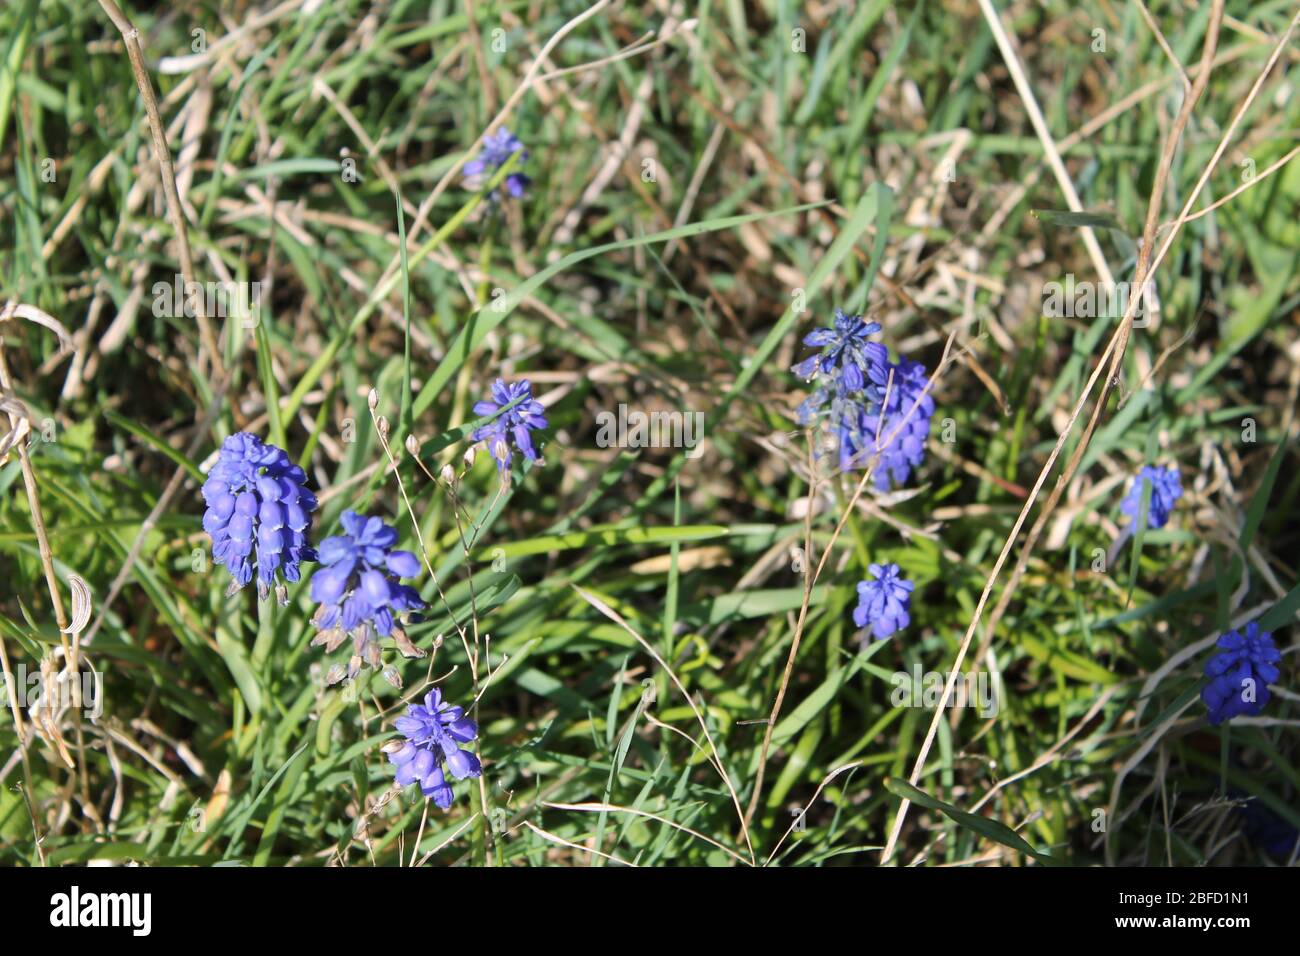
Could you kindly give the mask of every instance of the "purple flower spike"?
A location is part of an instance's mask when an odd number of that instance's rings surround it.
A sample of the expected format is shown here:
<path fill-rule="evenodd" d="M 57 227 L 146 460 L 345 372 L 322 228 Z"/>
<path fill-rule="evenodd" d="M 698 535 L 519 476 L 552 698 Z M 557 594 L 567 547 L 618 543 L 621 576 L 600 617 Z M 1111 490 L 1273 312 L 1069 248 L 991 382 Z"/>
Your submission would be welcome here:
<path fill-rule="evenodd" d="M 397 532 L 377 516 L 362 516 L 348 509 L 340 518 L 345 534 L 324 539 L 319 547 L 321 568 L 313 574 L 310 587 L 312 599 L 320 604 L 313 620 L 320 633 L 312 642 L 332 651 L 350 634 L 354 640 L 354 652 L 346 675 L 353 678 L 363 663 L 377 668 L 382 664 L 379 644 L 375 636 L 394 636 L 405 656 L 420 656 L 396 625 L 401 615 L 425 606 L 414 588 L 400 583 L 398 579 L 418 576 L 421 562 L 411 552 L 393 549 L 398 539 Z M 328 683 L 343 679 L 341 668 L 335 668 Z M 394 674 L 388 679 L 399 684 Z"/>
<path fill-rule="evenodd" d="M 1260 632 L 1257 621 L 1246 624 L 1245 633 L 1230 630 L 1219 637 L 1215 644 L 1221 650 L 1207 661 L 1204 673 L 1209 680 L 1200 693 L 1209 710 L 1208 719 L 1214 726 L 1238 716 L 1254 716 L 1262 711 L 1272 697 L 1267 685 L 1278 681 L 1281 655 L 1274 643 L 1270 632 Z"/>
<path fill-rule="evenodd" d="M 473 752 L 463 747 L 477 738 L 477 727 L 474 721 L 464 716 L 463 708 L 443 702 L 440 690 L 435 688 L 426 696 L 424 705 L 409 705 L 406 715 L 395 720 L 395 727 L 405 737 L 404 741 L 395 740 L 386 746 L 390 762 L 396 766 L 395 781 L 400 787 L 419 782 L 424 797 L 432 799 L 439 808 L 448 809 L 453 802 L 454 794 L 445 770 L 456 780 L 479 777 L 482 771 L 479 759 Z"/>
<path fill-rule="evenodd" d="M 1129 492 L 1121 504 L 1121 511 L 1133 519 L 1135 526 L 1138 519 L 1144 490 L 1147 485 L 1151 486 L 1147 515 L 1147 526 L 1158 529 L 1162 528 L 1167 522 L 1175 503 L 1182 495 L 1180 476 L 1176 467 L 1163 468 L 1144 466 L 1137 475 Z"/>
<path fill-rule="evenodd" d="M 897 364 L 890 362 L 885 346 L 867 339 L 882 329 L 879 324 L 836 309 L 833 326 L 815 329 L 804 338 L 804 344 L 821 350 L 792 367 L 792 371 L 816 385 L 795 414 L 800 425 L 820 429 L 824 449 L 837 453 L 840 472 L 862 469 L 874 460 L 873 479 L 879 492 L 907 482 L 913 470 L 923 463 L 935 403 L 927 390 L 928 376 L 922 364 L 901 357 Z"/>
<path fill-rule="evenodd" d="M 250 582 L 256 569 L 259 598 L 266 598 L 280 575 L 287 583 L 300 580 L 302 561 L 316 561 L 316 553 L 307 541 L 311 512 L 318 506 L 314 494 L 305 487 L 306 476 L 302 468 L 292 463 L 285 451 L 248 433 L 237 433 L 227 437 L 201 491 L 207 505 L 202 525 L 213 541 L 213 559 L 227 568 L 233 579 L 230 589 L 232 593 Z"/>
<path fill-rule="evenodd" d="M 924 461 L 931 420 L 935 409 L 934 399 L 926 390 L 928 375 L 924 365 L 901 357 L 899 363 L 879 367 L 871 379 L 881 398 L 879 410 L 865 416 L 864 423 L 873 451 L 881 453 L 872 477 L 878 490 L 887 491 L 892 483 L 898 486 L 906 485 L 912 469 L 920 466 Z M 889 382 L 889 372 L 893 371 L 893 382 Z"/>
<path fill-rule="evenodd" d="M 805 345 L 822 349 L 819 353 L 793 366 L 792 370 L 801 377 L 809 380 L 819 373 L 827 377 L 842 376 L 842 391 L 857 392 L 864 390 L 873 370 L 887 362 L 889 354 L 883 345 L 868 341 L 868 337 L 880 331 L 882 326 L 856 315 L 849 315 L 836 308 L 833 327 L 815 329 L 803 339 Z"/>
<path fill-rule="evenodd" d="M 868 569 L 876 580 L 872 581 L 862 580 L 858 585 L 859 603 L 853 614 L 854 622 L 860 627 L 869 628 L 877 640 L 882 640 L 907 627 L 910 622 L 910 600 L 914 585 L 912 581 L 901 578 L 899 565 L 891 563 L 885 565 L 871 564 Z"/>
<path fill-rule="evenodd" d="M 508 472 L 512 456 L 512 444 L 531 462 L 539 459 L 530 434 L 533 430 L 547 427 L 544 405 L 533 399 L 530 381 L 526 379 L 510 385 L 498 378 L 492 387 L 492 400 L 476 403 L 473 410 L 478 416 L 497 415 L 495 419 L 475 430 L 470 437 L 474 441 L 485 441 L 501 472 Z M 521 400 L 502 415 L 497 413 L 517 399 Z"/>
<path fill-rule="evenodd" d="M 520 140 L 507 129 L 503 127 L 485 138 L 480 154 L 463 167 L 463 175 L 470 184 L 477 185 L 486 180 L 516 152 L 520 153 L 520 165 L 527 160 L 528 154 Z M 502 189 L 512 197 L 518 199 L 523 197 L 531 179 L 521 172 L 510 172 L 504 181 Z"/>

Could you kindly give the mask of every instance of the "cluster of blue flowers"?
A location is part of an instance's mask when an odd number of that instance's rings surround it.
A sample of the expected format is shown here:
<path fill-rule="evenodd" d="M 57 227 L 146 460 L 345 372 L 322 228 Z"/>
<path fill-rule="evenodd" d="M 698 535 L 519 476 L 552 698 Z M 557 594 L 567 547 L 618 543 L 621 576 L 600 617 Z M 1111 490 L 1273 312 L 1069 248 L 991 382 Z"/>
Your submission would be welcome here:
<path fill-rule="evenodd" d="M 381 639 L 391 637 L 403 656 L 421 656 L 400 626 L 425 606 L 417 591 L 400 579 L 418 576 L 421 562 L 412 552 L 396 549 L 399 533 L 381 518 L 346 510 L 341 517 L 343 534 L 326 538 L 316 551 L 309 542 L 310 514 L 318 506 L 302 468 L 292 463 L 285 451 L 245 432 L 226 439 L 202 489 L 206 505 L 202 524 L 212 538 L 215 561 L 229 568 L 232 594 L 257 576 L 259 593 L 264 599 L 274 585 L 281 603 L 288 604 L 287 588 L 277 581 L 299 582 L 303 561 L 319 561 L 321 566 L 310 578 L 310 596 L 318 605 L 312 620 L 318 632 L 312 642 L 331 654 L 350 636 L 354 643 L 347 667 L 335 664 L 326 675 L 327 685 L 355 678 L 363 667 L 382 668 Z M 457 745 L 475 740 L 476 725 L 434 691 L 423 708 L 415 707 L 397 723 L 408 743 L 390 754 L 400 784 L 420 781 L 424 794 L 445 809 L 453 797 L 442 764 L 456 780 L 480 774 L 478 758 Z M 533 462 L 539 457 L 531 433 L 548 425 L 543 406 L 533 398 L 529 380 L 509 384 L 498 378 L 492 388 L 492 400 L 475 404 L 476 414 L 495 417 L 472 433 L 473 441 L 485 441 L 503 474 L 508 474 L 514 449 Z M 395 668 L 387 668 L 383 675 L 397 686 L 401 683 Z"/>
<path fill-rule="evenodd" d="M 257 572 L 259 597 L 265 599 L 279 577 L 290 583 L 300 580 L 302 562 L 317 558 L 307 539 L 311 512 L 318 506 L 314 494 L 305 487 L 306 475 L 302 468 L 292 463 L 284 451 L 248 433 L 235 433 L 225 440 L 201 490 L 207 506 L 201 522 L 213 541 L 213 559 L 228 569 L 232 577 L 231 594 L 249 583 Z"/>
<path fill-rule="evenodd" d="M 887 348 L 869 338 L 882 330 L 879 324 L 836 308 L 831 326 L 812 330 L 802 343 L 819 351 L 791 367 L 794 373 L 814 384 L 814 389 L 796 412 L 800 425 L 820 428 L 838 456 L 838 467 L 845 472 L 862 468 L 873 462 L 873 483 L 880 492 L 906 483 L 923 461 L 935 403 L 928 393 L 928 376 L 923 365 L 900 356 L 898 363 L 891 362 Z M 862 580 L 857 587 L 859 602 L 853 613 L 854 623 L 882 641 L 910 625 L 910 602 L 915 583 L 902 577 L 898 564 L 871 564 L 868 569 L 875 580 Z"/>
<path fill-rule="evenodd" d="M 1247 623 L 1243 633 L 1231 629 L 1215 641 L 1220 651 L 1206 661 L 1205 672 L 1207 682 L 1202 689 L 1201 696 L 1209 711 L 1208 718 L 1213 726 L 1238 716 L 1252 716 L 1260 713 L 1272 697 L 1267 685 L 1276 681 L 1279 676 L 1278 662 L 1282 659 L 1270 632 L 1261 632 L 1256 621 Z"/>
<path fill-rule="evenodd" d="M 246 432 L 227 438 L 203 486 L 203 526 L 212 538 L 214 559 L 230 572 L 232 594 L 256 578 L 261 599 L 272 590 L 287 604 L 287 584 L 301 580 L 303 562 L 320 562 L 309 583 L 318 643 L 331 653 L 350 637 L 353 645 L 347 669 L 332 668 L 327 683 L 355 678 L 363 666 L 382 667 L 381 638 L 393 638 L 400 648 L 412 648 L 401 627 L 426 605 L 415 588 L 402 582 L 420 575 L 418 556 L 397 548 L 399 533 L 380 517 L 343 511 L 342 534 L 325 538 L 316 550 L 309 541 L 316 496 L 306 487 L 307 475 L 283 450 Z M 935 406 L 925 366 L 902 355 L 892 362 L 888 348 L 872 338 L 882 331 L 880 324 L 836 308 L 831 325 L 808 332 L 802 343 L 816 352 L 791 368 L 813 388 L 796 413 L 800 425 L 819 429 L 836 452 L 839 470 L 849 472 L 870 466 L 876 491 L 905 486 L 923 465 Z M 481 759 L 468 747 L 478 739 L 477 723 L 434 688 L 393 723 L 399 736 L 384 746 L 398 786 L 418 785 L 423 796 L 445 810 L 455 801 L 451 782 L 482 777 Z M 1279 680 L 1281 655 L 1271 636 L 1254 621 L 1220 636 L 1205 666 L 1201 694 L 1211 725 L 1261 713 L 1272 697 L 1268 685 Z M 511 383 L 497 378 L 488 399 L 474 404 L 475 415 L 491 419 L 472 432 L 471 440 L 485 443 L 503 477 L 509 475 L 515 451 L 532 463 L 539 457 L 534 433 L 549 426 L 546 414 L 527 379 Z M 853 622 L 874 640 L 886 640 L 908 629 L 915 585 L 896 563 L 870 563 L 869 578 L 858 582 Z M 1183 493 L 1177 466 L 1142 466 L 1119 507 L 1131 519 L 1125 533 L 1164 528 Z M 505 127 L 486 137 L 480 152 L 462 171 L 468 184 L 481 186 L 515 156 L 521 166 L 529 155 L 522 142 Z M 1282 829 L 1262 815 L 1257 824 L 1270 848 L 1290 853 L 1297 839 L 1295 828 Z M 531 180 L 515 167 L 489 199 L 524 198 Z"/>
<path fill-rule="evenodd" d="M 873 476 L 877 490 L 887 491 L 891 481 L 898 486 L 905 485 L 912 471 L 923 463 L 935 403 L 927 388 L 928 375 L 924 365 L 901 357 L 899 362 L 877 370 L 874 381 L 882 396 L 879 410 L 866 416 L 864 421 L 873 441 L 872 451 L 880 454 Z"/>
<path fill-rule="evenodd" d="M 452 805 L 454 794 L 443 767 L 456 779 L 476 778 L 481 775 L 481 765 L 477 755 L 461 746 L 477 739 L 477 727 L 474 721 L 464 716 L 463 708 L 445 703 L 439 690 L 435 688 L 426 696 L 424 705 L 409 705 L 406 715 L 395 720 L 395 727 L 406 739 L 386 744 L 390 762 L 396 766 L 395 781 L 400 787 L 418 782 L 425 797 L 431 798 L 438 807 L 446 809 Z"/>
<path fill-rule="evenodd" d="M 530 432 L 546 427 L 548 423 L 541 403 L 533 399 L 530 381 L 526 379 L 510 385 L 498 378 L 491 388 L 492 399 L 475 403 L 474 411 L 478 416 L 496 415 L 493 420 L 475 430 L 470 437 L 475 441 L 485 441 L 501 472 L 508 473 L 512 456 L 512 447 L 517 449 L 530 461 L 536 461 L 538 457 Z"/>
<path fill-rule="evenodd" d="M 815 385 L 798 410 L 797 419 L 804 427 L 820 427 L 837 453 L 841 471 L 856 470 L 875 460 L 874 481 L 878 491 L 905 484 L 923 460 L 935 404 L 928 392 L 928 375 L 923 365 L 903 357 L 893 364 L 884 346 L 871 340 L 881 325 L 836 309 L 832 326 L 813 330 L 802 343 L 819 351 L 793 366 L 792 371 Z M 1278 680 L 1280 655 L 1271 638 L 1252 621 L 1243 634 L 1231 630 L 1218 639 L 1219 652 L 1207 662 L 1202 697 L 1209 710 L 1209 721 L 1216 725 L 1237 716 L 1259 714 L 1270 700 L 1269 683 Z M 870 564 L 871 579 L 860 581 L 853 621 L 879 641 L 908 628 L 914 582 L 903 578 L 898 564 Z M 1119 507 L 1132 520 L 1111 554 L 1140 527 L 1164 528 L 1182 492 L 1178 467 L 1143 466 Z"/>
<path fill-rule="evenodd" d="M 852 614 L 855 624 L 870 631 L 876 640 L 886 639 L 910 625 L 910 602 L 915 583 L 902 577 L 899 565 L 892 563 L 882 565 L 874 563 L 869 565 L 869 571 L 876 580 L 863 580 L 856 586 L 860 601 Z"/>
<path fill-rule="evenodd" d="M 519 162 L 527 161 L 528 153 L 519 139 L 503 127 L 486 137 L 479 155 L 463 167 L 463 175 L 470 184 L 476 185 L 486 180 L 515 153 L 520 153 Z M 509 196 L 518 199 L 523 197 L 531 180 L 523 172 L 511 171 L 505 178 L 502 188 Z"/>
<path fill-rule="evenodd" d="M 334 627 L 340 623 L 348 630 L 370 622 L 380 635 L 387 636 L 393 632 L 394 612 L 401 613 L 425 606 L 414 589 L 397 582 L 397 578 L 417 576 L 420 562 L 412 552 L 392 549 L 398 538 L 396 531 L 377 516 L 362 516 L 348 509 L 340 519 L 346 534 L 327 538 L 320 544 L 319 559 L 323 567 L 312 576 L 311 596 L 322 605 L 321 627 Z"/>
<path fill-rule="evenodd" d="M 393 549 L 399 535 L 378 516 L 363 516 L 349 510 L 343 513 L 341 520 L 345 535 L 328 537 L 320 544 L 319 559 L 323 566 L 312 575 L 310 597 L 320 605 L 313 619 L 320 633 L 314 641 L 332 651 L 349 634 L 353 636 L 354 647 L 347 674 L 350 680 L 364 664 L 377 668 L 382 664 L 378 637 L 393 636 L 397 617 L 425 606 L 414 588 L 400 583 L 398 578 L 417 576 L 420 567 L 418 559 L 411 552 Z M 335 670 L 332 683 L 343 677 Z"/>
<path fill-rule="evenodd" d="M 847 314 L 836 308 L 832 326 L 816 329 L 805 336 L 802 344 L 822 350 L 794 366 L 792 372 L 809 381 L 819 377 L 835 385 L 838 392 L 862 392 L 865 388 L 872 371 L 888 363 L 888 353 L 883 345 L 868 341 L 868 337 L 881 331 L 881 326 L 873 321 L 864 321 L 861 316 Z"/>
<path fill-rule="evenodd" d="M 1246 623 L 1244 631 L 1228 630 L 1216 640 L 1217 652 L 1206 661 L 1201 697 L 1207 708 L 1209 724 L 1216 726 L 1240 716 L 1255 716 L 1262 712 L 1272 697 L 1268 685 L 1278 680 L 1281 655 L 1273 641 L 1271 633 L 1261 631 L 1257 621 Z M 1117 542 L 1117 546 L 1142 527 L 1163 528 L 1168 522 L 1175 506 L 1183 493 L 1178 468 L 1172 465 L 1164 467 L 1145 465 L 1138 472 L 1120 506 L 1121 512 L 1132 519 Z M 1145 525 L 1141 522 L 1143 496 L 1147 499 Z"/>
<path fill-rule="evenodd" d="M 1157 529 L 1164 527 L 1176 502 L 1182 496 L 1182 491 L 1179 473 L 1176 467 L 1161 468 L 1145 465 L 1137 475 L 1127 495 L 1121 503 L 1121 512 L 1133 519 L 1133 528 L 1139 521 L 1142 501 L 1146 488 L 1151 488 L 1146 517 L 1147 526 Z"/>
<path fill-rule="evenodd" d="M 355 643 L 346 676 L 353 679 L 363 665 L 381 667 L 380 637 L 395 637 L 399 647 L 414 650 L 397 625 L 404 616 L 425 606 L 415 589 L 398 580 L 419 575 L 420 562 L 412 552 L 395 549 L 399 534 L 381 518 L 345 511 L 341 518 L 344 534 L 325 538 L 317 552 L 309 543 L 310 513 L 318 506 L 314 494 L 305 487 L 306 473 L 291 461 L 285 451 L 248 433 L 237 433 L 225 441 L 201 491 L 207 505 L 202 524 L 212 539 L 214 559 L 230 571 L 232 594 L 257 576 L 259 593 L 264 599 L 273 585 L 287 605 L 287 589 L 276 581 L 299 582 L 303 561 L 320 561 L 321 567 L 311 576 L 310 595 L 319 605 L 313 620 L 319 632 L 314 642 L 332 652 L 349 634 Z M 477 728 L 461 708 L 447 705 L 437 689 L 427 696 L 425 707 L 414 706 L 395 723 L 407 743 L 389 751 L 399 785 L 419 781 L 424 794 L 445 810 L 452 803 L 452 791 L 442 770 L 444 763 L 454 779 L 480 775 L 479 758 L 459 745 L 476 740 Z M 345 671 L 335 666 L 326 682 L 341 680 Z"/>
<path fill-rule="evenodd" d="M 832 326 L 814 330 L 803 339 L 804 344 L 820 351 L 792 367 L 792 371 L 814 384 L 814 390 L 798 409 L 797 419 L 802 426 L 820 426 L 837 451 L 839 468 L 844 472 L 859 469 L 874 461 L 873 483 L 879 491 L 906 484 L 913 470 L 924 462 L 926 442 L 935 405 L 927 390 L 928 376 L 923 365 L 900 356 L 898 364 L 890 361 L 886 347 L 868 338 L 882 330 L 879 324 L 836 309 Z"/>

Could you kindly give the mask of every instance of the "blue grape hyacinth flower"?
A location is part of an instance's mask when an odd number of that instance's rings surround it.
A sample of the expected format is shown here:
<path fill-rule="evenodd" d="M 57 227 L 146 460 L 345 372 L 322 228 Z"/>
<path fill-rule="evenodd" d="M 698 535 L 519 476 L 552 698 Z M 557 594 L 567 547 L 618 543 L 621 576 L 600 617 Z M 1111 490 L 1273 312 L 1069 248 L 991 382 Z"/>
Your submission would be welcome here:
<path fill-rule="evenodd" d="M 815 329 L 804 338 L 804 344 L 821 350 L 791 368 L 816 386 L 795 414 L 801 426 L 821 426 L 827 450 L 836 449 L 841 472 L 865 468 L 874 458 L 873 477 L 876 490 L 887 491 L 891 484 L 905 485 L 913 470 L 923 463 L 935 403 L 928 390 L 928 376 L 922 364 L 901 357 L 897 364 L 890 362 L 887 348 L 868 339 L 880 330 L 880 325 L 837 309 L 832 327 Z"/>
<path fill-rule="evenodd" d="M 310 587 L 311 598 L 320 604 L 313 620 L 320 633 L 313 641 L 331 652 L 350 634 L 354 639 L 354 649 L 347 675 L 354 678 L 363 663 L 377 668 L 382 664 L 378 637 L 396 636 L 400 648 L 406 640 L 397 625 L 402 615 L 425 607 L 416 590 L 397 579 L 415 577 L 421 568 L 418 558 L 411 552 L 393 549 L 399 535 L 378 516 L 363 516 L 348 509 L 341 517 L 344 534 L 323 539 L 318 552 L 322 567 L 313 574 Z M 329 684 L 342 678 L 342 673 L 332 672 Z"/>
<path fill-rule="evenodd" d="M 1144 466 L 1139 472 L 1121 506 L 1121 512 L 1132 518 L 1135 526 L 1138 519 L 1145 486 L 1151 486 L 1147 515 L 1147 525 L 1152 528 L 1161 529 L 1167 522 L 1175 503 L 1182 495 L 1179 473 L 1175 466 L 1165 468 Z"/>
<path fill-rule="evenodd" d="M 875 580 L 863 580 L 858 585 L 859 603 L 852 614 L 856 626 L 870 629 L 876 640 L 883 640 L 904 629 L 910 624 L 910 599 L 915 586 L 914 582 L 902 578 L 899 565 L 892 563 L 882 565 L 873 563 L 868 567 Z"/>
<path fill-rule="evenodd" d="M 536 461 L 538 456 L 531 437 L 531 431 L 547 427 L 544 405 L 533 399 L 529 380 L 508 384 L 498 378 L 491 389 L 492 399 L 476 403 L 473 410 L 478 416 L 497 415 L 495 419 L 475 430 L 470 437 L 474 441 L 485 441 L 501 472 L 508 472 L 512 458 L 512 445 L 519 450 L 527 460 Z M 518 403 L 501 414 L 504 409 L 517 399 Z"/>
<path fill-rule="evenodd" d="M 1201 696 L 1209 711 L 1208 718 L 1213 726 L 1238 716 L 1253 716 L 1260 713 L 1271 698 L 1267 685 L 1278 680 L 1281 655 L 1274 643 L 1270 632 L 1261 632 L 1257 621 L 1246 624 L 1243 633 L 1233 630 L 1222 634 L 1215 644 L 1221 650 L 1206 662 L 1204 672 L 1209 682 L 1202 688 Z"/>
<path fill-rule="evenodd" d="M 462 746 L 475 740 L 477 736 L 477 727 L 474 721 L 464 716 L 463 708 L 445 703 L 439 689 L 435 688 L 426 696 L 424 705 L 409 705 L 406 715 L 395 720 L 395 728 L 404 735 L 405 740 L 395 740 L 386 746 L 390 762 L 396 766 L 395 781 L 400 787 L 419 782 L 424 797 L 431 798 L 440 809 L 449 809 L 455 796 L 445 773 L 458 780 L 480 777 L 482 771 L 480 761 L 474 753 Z"/>
<path fill-rule="evenodd" d="M 798 408 L 796 418 L 800 425 L 822 424 L 837 453 L 841 472 L 863 468 L 874 459 L 873 482 L 878 491 L 906 484 L 913 470 L 923 464 L 935 403 L 927 389 L 928 375 L 923 364 L 902 358 L 899 363 L 872 364 L 865 387 L 859 390 L 848 389 L 842 371 L 834 370 L 827 374 L 817 373 L 820 384 Z"/>
<path fill-rule="evenodd" d="M 521 153 L 519 162 L 523 163 L 529 156 L 521 141 L 507 129 L 503 127 L 485 138 L 479 155 L 464 166 L 462 171 L 465 178 L 473 183 L 489 177 L 498 169 L 516 152 Z M 523 198 L 531 181 L 524 173 L 515 171 L 508 174 L 503 183 L 503 189 L 514 198 Z"/>
<path fill-rule="evenodd" d="M 864 425 L 871 442 L 871 451 L 880 453 L 872 478 L 878 490 L 885 491 L 893 484 L 899 486 L 906 484 L 913 470 L 924 462 L 931 421 L 935 408 L 934 400 L 927 390 L 928 374 L 923 364 L 900 357 L 900 361 L 876 369 L 871 382 L 881 397 L 881 404 L 865 417 Z"/>
<path fill-rule="evenodd" d="M 870 336 L 880 331 L 881 327 L 878 323 L 864 320 L 860 315 L 849 315 L 836 308 L 832 326 L 816 329 L 803 338 L 804 345 L 821 349 L 818 353 L 793 366 L 791 371 L 808 381 L 819 373 L 828 377 L 837 372 L 842 377 L 841 390 L 849 392 L 857 392 L 865 389 L 873 369 L 888 362 L 888 353 L 884 346 L 868 340 Z"/>
<path fill-rule="evenodd" d="M 288 599 L 277 579 L 295 583 L 300 579 L 302 561 L 316 561 L 316 553 L 307 540 L 311 513 L 317 506 L 316 496 L 305 487 L 306 473 L 291 461 L 284 450 L 243 431 L 227 437 L 201 490 L 207 506 L 201 522 L 213 541 L 213 559 L 228 569 L 233 579 L 228 593 L 233 593 L 251 581 L 256 570 L 259 597 L 265 598 L 274 585 L 283 604 Z"/>

